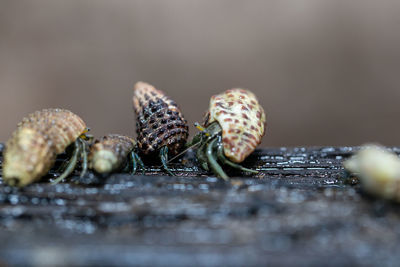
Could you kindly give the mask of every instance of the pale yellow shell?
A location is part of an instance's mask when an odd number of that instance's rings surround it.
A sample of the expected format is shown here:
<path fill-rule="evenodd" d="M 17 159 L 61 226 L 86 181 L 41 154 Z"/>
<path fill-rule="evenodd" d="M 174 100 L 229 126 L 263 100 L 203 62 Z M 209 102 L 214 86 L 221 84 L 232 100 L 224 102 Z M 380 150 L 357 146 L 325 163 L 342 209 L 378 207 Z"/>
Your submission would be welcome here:
<path fill-rule="evenodd" d="M 4 152 L 3 179 L 6 183 L 17 183 L 18 186 L 24 186 L 38 180 L 49 171 L 54 163 L 56 156 L 64 151 L 66 147 L 75 141 L 86 129 L 86 125 L 80 117 L 70 111 L 62 109 L 46 109 L 32 113 L 24 118 L 12 136 L 8 141 Z"/>
<path fill-rule="evenodd" d="M 365 191 L 379 197 L 393 200 L 400 201 L 400 158 L 396 155 L 383 147 L 375 145 L 365 145 L 354 156 L 343 163 L 345 169 L 352 173 L 359 178 L 362 186 Z"/>
<path fill-rule="evenodd" d="M 109 173 L 118 170 L 121 166 L 127 159 L 129 154 L 132 150 L 136 144 L 133 138 L 127 136 L 115 134 L 109 134 L 111 135 L 104 136 L 101 140 L 97 140 L 93 145 L 90 152 L 89 157 L 90 167 L 98 173 Z"/>
<path fill-rule="evenodd" d="M 265 132 L 266 116 L 264 110 L 259 103 L 255 95 L 251 92 L 247 90 L 235 88 L 226 91 L 220 94 L 212 96 L 210 102 L 209 110 L 206 116 L 206 126 L 215 121 L 218 122 L 222 129 L 222 139 L 225 156 L 234 162 L 240 163 L 259 145 Z"/>

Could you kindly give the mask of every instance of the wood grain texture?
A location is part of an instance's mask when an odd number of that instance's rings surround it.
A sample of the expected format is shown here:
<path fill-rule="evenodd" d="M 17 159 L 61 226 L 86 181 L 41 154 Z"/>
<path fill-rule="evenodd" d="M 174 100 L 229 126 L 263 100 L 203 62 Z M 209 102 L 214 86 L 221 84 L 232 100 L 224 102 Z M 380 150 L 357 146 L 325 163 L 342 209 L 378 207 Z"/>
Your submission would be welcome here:
<path fill-rule="evenodd" d="M 171 167 L 177 176 L 163 176 L 163 171 L 156 165 L 147 169 L 147 176 L 138 175 L 116 174 L 96 185 L 77 185 L 73 183 L 60 184 L 53 186 L 47 183 L 36 183 L 19 190 L 0 184 L 0 238 L 5 241 L 0 244 L 0 257 L 5 264 L 36 265 L 98 265 L 205 266 L 251 266 L 268 264 L 289 266 L 394 265 L 400 261 L 400 254 L 395 253 L 400 244 L 400 209 L 398 205 L 363 195 L 358 185 L 348 185 L 342 179 L 343 174 L 342 161 L 350 156 L 357 148 L 349 147 L 329 147 L 307 148 L 286 148 L 258 149 L 243 162 L 244 166 L 260 170 L 260 175 L 250 177 L 234 170 L 228 172 L 234 177 L 228 182 L 211 176 L 197 167 L 193 152 L 188 153 L 181 161 L 172 163 Z M 393 148 L 396 153 L 400 153 L 400 148 Z"/>

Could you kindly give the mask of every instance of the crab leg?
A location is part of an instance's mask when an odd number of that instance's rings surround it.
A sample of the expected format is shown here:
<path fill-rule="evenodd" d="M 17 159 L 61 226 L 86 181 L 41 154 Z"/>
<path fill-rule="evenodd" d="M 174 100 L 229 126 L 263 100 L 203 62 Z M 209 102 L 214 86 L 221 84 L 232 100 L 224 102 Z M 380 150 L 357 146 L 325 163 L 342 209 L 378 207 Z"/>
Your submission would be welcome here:
<path fill-rule="evenodd" d="M 73 171 L 74 170 L 78 160 L 78 156 L 82 148 L 79 141 L 78 140 L 80 139 L 77 139 L 74 144 L 74 149 L 73 154 L 64 172 L 56 179 L 51 183 L 53 184 L 57 184 L 70 175 Z"/>
<path fill-rule="evenodd" d="M 206 143 L 205 143 L 199 147 L 196 153 L 197 157 L 198 160 L 201 166 L 204 170 L 209 171 L 209 168 L 207 160 L 206 151 L 205 153 L 206 147 Z"/>
<path fill-rule="evenodd" d="M 208 162 L 212 170 L 222 178 L 227 181 L 229 178 L 222 168 L 218 163 L 215 158 L 214 153 L 214 147 L 215 149 L 217 139 L 214 139 L 208 144 L 207 149 L 207 153 L 206 151 Z"/>
<path fill-rule="evenodd" d="M 174 176 L 174 175 L 168 167 L 167 165 L 168 157 L 168 148 L 169 147 L 165 146 L 161 148 L 160 152 L 160 156 L 163 166 L 164 170 L 169 174 L 172 176 Z"/>
<path fill-rule="evenodd" d="M 81 145 L 81 149 L 82 167 L 80 178 L 81 176 L 81 178 L 85 176 L 87 171 L 88 166 L 87 149 L 87 145 L 85 141 L 79 138 L 78 137 L 78 141 L 79 141 Z"/>
<path fill-rule="evenodd" d="M 136 173 L 137 169 L 137 163 L 136 159 L 135 152 L 132 150 L 129 157 L 130 157 L 131 165 L 132 163 L 132 168 L 131 175 L 134 175 Z"/>
<path fill-rule="evenodd" d="M 145 166 L 143 162 L 139 156 L 136 152 L 133 152 L 133 154 L 137 162 L 142 170 L 142 173 L 144 176 L 145 172 Z"/>
<path fill-rule="evenodd" d="M 65 168 L 66 170 L 66 166 L 67 166 L 69 161 L 68 160 L 64 160 L 66 161 L 63 161 L 59 167 L 57 168 L 57 172 L 64 172 Z"/>
<path fill-rule="evenodd" d="M 132 168 L 131 169 L 132 165 L 132 158 L 130 154 L 129 156 L 129 160 L 126 161 L 126 163 L 122 169 L 122 172 L 130 172 Z"/>
<path fill-rule="evenodd" d="M 130 154 L 130 158 L 132 165 L 132 170 L 131 175 L 134 175 L 136 173 L 137 169 L 137 165 L 139 164 L 139 165 L 142 170 L 142 174 L 146 173 L 145 172 L 145 168 L 144 164 L 141 159 L 133 149 Z"/>
<path fill-rule="evenodd" d="M 230 166 L 237 169 L 241 170 L 245 172 L 248 172 L 257 174 L 259 172 L 254 170 L 246 168 L 238 164 L 232 162 L 226 158 L 223 151 L 223 147 L 221 143 L 219 141 L 217 147 L 217 152 L 218 158 L 222 163 Z"/>

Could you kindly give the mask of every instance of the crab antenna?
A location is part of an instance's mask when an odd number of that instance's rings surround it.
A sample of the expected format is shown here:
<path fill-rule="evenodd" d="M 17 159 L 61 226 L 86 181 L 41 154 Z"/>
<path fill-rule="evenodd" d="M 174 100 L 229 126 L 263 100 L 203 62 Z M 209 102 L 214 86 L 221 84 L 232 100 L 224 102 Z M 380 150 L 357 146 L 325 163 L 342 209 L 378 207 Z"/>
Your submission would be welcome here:
<path fill-rule="evenodd" d="M 201 143 L 201 139 L 200 141 L 188 147 L 184 150 L 178 154 L 167 161 L 167 163 L 168 163 L 174 160 L 179 157 L 185 153 L 190 149 L 196 146 Z"/>
<path fill-rule="evenodd" d="M 179 157 L 185 153 L 190 149 L 196 146 L 201 143 L 201 140 L 191 145 L 184 150 L 180 153 L 168 160 L 167 163 L 168 163 L 174 160 Z M 197 122 L 194 123 L 194 124 L 197 129 L 202 132 L 208 137 L 210 137 L 211 136 L 207 129 L 202 126 Z"/>
<path fill-rule="evenodd" d="M 196 146 L 202 142 L 202 140 L 199 140 L 199 141 L 193 144 L 192 144 L 180 153 L 175 156 L 167 161 L 167 163 L 168 163 L 174 160 L 185 153 L 190 149 Z M 195 122 L 194 125 L 197 129 L 203 133 L 208 137 L 210 137 L 211 136 L 207 129 L 202 126 L 197 122 Z"/>

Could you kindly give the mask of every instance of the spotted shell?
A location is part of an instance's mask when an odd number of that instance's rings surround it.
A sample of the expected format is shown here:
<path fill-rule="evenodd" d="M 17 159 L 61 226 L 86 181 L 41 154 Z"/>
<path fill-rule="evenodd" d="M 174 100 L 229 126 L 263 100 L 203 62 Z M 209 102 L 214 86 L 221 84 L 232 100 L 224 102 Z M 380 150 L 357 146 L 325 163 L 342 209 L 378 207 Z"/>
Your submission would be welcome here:
<path fill-rule="evenodd" d="M 141 152 L 146 155 L 159 151 L 163 146 L 167 146 L 171 154 L 174 155 L 178 153 L 183 148 L 188 136 L 188 129 L 187 122 L 184 118 L 176 103 L 167 96 L 161 91 L 156 89 L 150 84 L 142 82 L 137 82 L 134 87 L 133 105 L 137 118 L 136 128 L 138 137 L 137 138 L 138 147 Z"/>
<path fill-rule="evenodd" d="M 124 162 L 126 162 L 129 153 L 133 150 L 136 143 L 133 138 L 127 136 L 115 134 L 112 134 L 105 136 L 100 140 L 96 140 L 91 149 L 89 156 L 90 165 L 96 172 L 101 173 L 109 173 L 116 170 L 121 167 Z"/>
<path fill-rule="evenodd" d="M 392 152 L 380 146 L 368 144 L 362 147 L 359 152 L 354 155 L 354 156 L 343 163 L 345 169 L 354 174 L 358 177 L 364 190 L 369 193 L 382 198 L 394 200 L 400 203 L 400 158 Z"/>
<path fill-rule="evenodd" d="M 260 144 L 265 132 L 266 116 L 264 111 L 254 94 L 247 90 L 235 88 L 226 91 L 220 94 L 211 97 L 209 109 L 205 117 L 205 127 L 213 122 L 217 121 L 222 129 L 222 139 L 225 156 L 234 162 L 239 163 L 243 161 Z"/>
<path fill-rule="evenodd" d="M 58 154 L 62 152 L 82 134 L 86 129 L 86 125 L 81 118 L 68 110 L 58 109 L 43 109 L 45 110 L 35 112 L 29 115 L 19 123 L 17 129 L 12 135 L 11 139 L 8 140 L 4 153 L 3 178 L 6 183 L 15 184 L 19 186 L 23 186 L 38 180 L 50 170 Z"/>

